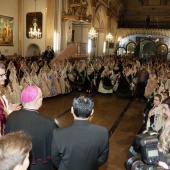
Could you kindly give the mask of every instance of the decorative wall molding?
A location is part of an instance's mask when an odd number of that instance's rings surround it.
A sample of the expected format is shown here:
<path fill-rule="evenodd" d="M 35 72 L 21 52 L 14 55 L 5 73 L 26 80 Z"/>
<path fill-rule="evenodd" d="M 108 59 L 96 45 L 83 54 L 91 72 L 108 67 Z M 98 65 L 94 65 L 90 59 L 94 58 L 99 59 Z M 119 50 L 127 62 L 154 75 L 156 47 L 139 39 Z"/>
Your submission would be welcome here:
<path fill-rule="evenodd" d="M 151 35 L 156 35 L 154 34 L 158 35 L 170 37 L 170 30 L 162 29 L 142 29 L 138 28 L 132 29 L 120 28 L 118 29 L 117 30 L 117 36 L 121 36 L 122 38 L 130 35 L 141 34 L 146 34 L 146 36 Z"/>

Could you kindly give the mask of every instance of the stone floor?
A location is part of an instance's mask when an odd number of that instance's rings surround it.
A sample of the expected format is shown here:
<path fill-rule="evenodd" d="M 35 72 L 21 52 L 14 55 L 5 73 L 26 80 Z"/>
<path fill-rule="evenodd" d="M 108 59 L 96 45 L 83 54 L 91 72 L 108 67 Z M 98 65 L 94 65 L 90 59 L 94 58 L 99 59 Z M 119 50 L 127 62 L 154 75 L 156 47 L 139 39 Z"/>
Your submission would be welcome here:
<path fill-rule="evenodd" d="M 124 163 L 126 160 L 129 153 L 129 148 L 135 136 L 139 130 L 142 124 L 142 116 L 143 110 L 147 104 L 144 102 L 142 102 L 128 99 L 119 97 L 114 94 L 108 94 L 104 95 L 104 94 L 95 93 L 91 95 L 95 104 L 94 109 L 94 113 L 90 120 L 92 123 L 101 125 L 107 128 L 110 135 L 110 150 L 108 160 L 103 166 L 101 166 L 99 170 L 125 170 Z M 73 92 L 66 95 L 62 95 L 50 98 L 44 99 L 43 104 L 40 110 L 41 113 L 49 116 L 56 119 L 60 127 L 67 126 L 73 122 L 73 118 L 70 110 L 72 103 L 73 98 L 78 96 L 84 93 L 77 92 Z"/>

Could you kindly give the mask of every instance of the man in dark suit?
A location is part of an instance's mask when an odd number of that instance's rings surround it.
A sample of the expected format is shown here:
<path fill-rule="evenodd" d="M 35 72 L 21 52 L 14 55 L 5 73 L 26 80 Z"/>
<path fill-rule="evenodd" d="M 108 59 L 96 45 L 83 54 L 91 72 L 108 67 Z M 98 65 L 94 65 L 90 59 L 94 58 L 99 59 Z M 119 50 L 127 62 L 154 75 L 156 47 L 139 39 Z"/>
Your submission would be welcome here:
<path fill-rule="evenodd" d="M 51 147 L 53 130 L 58 127 L 52 119 L 48 117 L 41 115 L 38 111 L 42 104 L 42 93 L 40 89 L 36 86 L 29 86 L 25 88 L 24 89 L 21 94 L 21 98 L 22 104 L 24 108 L 22 110 L 13 112 L 8 116 L 6 124 L 5 133 L 6 134 L 11 132 L 20 131 L 24 131 L 24 132 L 32 137 L 32 142 L 33 146 L 30 155 L 30 165 L 28 169 L 29 170 L 51 170 L 55 168 L 52 166 L 51 157 Z"/>
<path fill-rule="evenodd" d="M 138 80 L 136 89 L 136 98 L 137 96 L 136 100 L 140 100 L 139 99 L 143 101 L 144 100 L 145 100 L 144 94 L 146 85 L 147 85 L 147 82 L 149 77 L 149 73 L 146 69 L 146 65 L 145 62 L 142 66 L 142 69 L 138 72 L 137 76 Z"/>
<path fill-rule="evenodd" d="M 61 170 L 97 170 L 100 165 L 104 164 L 107 160 L 109 151 L 109 147 L 108 132 L 106 128 L 98 125 L 91 124 L 89 121 L 89 117 L 93 114 L 94 110 L 93 111 L 94 103 L 91 98 L 83 96 L 73 99 L 73 107 L 71 108 L 71 112 L 74 118 L 74 123 L 67 127 L 61 128 L 54 130 L 52 144 L 52 161 L 55 166 Z"/>
<path fill-rule="evenodd" d="M 47 48 L 45 52 L 44 53 L 44 60 L 48 61 L 49 64 L 50 62 L 54 57 L 55 55 L 53 49 L 52 50 L 51 46 L 47 46 Z"/>
<path fill-rule="evenodd" d="M 31 56 L 31 61 L 34 62 L 34 61 L 38 61 L 39 57 L 39 56 L 35 50 L 32 57 Z"/>

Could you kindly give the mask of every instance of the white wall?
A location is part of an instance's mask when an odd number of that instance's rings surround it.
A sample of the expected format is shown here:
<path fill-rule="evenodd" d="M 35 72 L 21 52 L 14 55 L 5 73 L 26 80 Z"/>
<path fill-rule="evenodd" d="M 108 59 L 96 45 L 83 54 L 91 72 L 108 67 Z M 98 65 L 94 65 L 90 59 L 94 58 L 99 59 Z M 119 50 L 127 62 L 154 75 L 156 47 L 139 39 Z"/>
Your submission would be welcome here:
<path fill-rule="evenodd" d="M 67 42 L 70 43 L 72 38 L 72 21 L 68 21 L 66 22 L 67 30 Z"/>
<path fill-rule="evenodd" d="M 81 25 L 73 25 L 72 29 L 74 30 L 74 42 L 81 42 L 82 40 L 82 34 L 81 36 L 82 32 Z"/>
<path fill-rule="evenodd" d="M 35 12 L 35 1 L 33 0 L 23 0 L 23 24 L 19 26 L 23 27 L 23 54 L 20 55 L 26 56 L 27 50 L 30 44 L 36 44 L 39 48 L 41 53 L 45 51 L 46 47 L 45 46 L 45 32 L 46 14 L 46 0 L 36 0 L 36 12 L 41 12 L 43 15 L 43 22 L 42 38 L 37 40 L 35 39 L 28 39 L 26 36 L 26 14 L 30 12 Z M 14 18 L 14 22 L 13 27 L 14 27 L 13 34 L 13 42 L 14 46 L 0 46 L 0 49 L 3 54 L 7 56 L 8 55 L 13 55 L 14 53 L 18 53 L 18 0 L 0 0 L 0 15 L 2 15 L 12 17 Z"/>
<path fill-rule="evenodd" d="M 75 30 L 74 35 L 74 41 L 77 42 L 87 43 L 88 41 L 88 35 L 89 25 L 77 25 L 73 24 L 72 29 Z"/>
<path fill-rule="evenodd" d="M 83 43 L 80 45 L 82 45 L 81 49 L 81 53 L 84 53 L 82 54 L 86 53 L 87 55 L 88 51 L 88 36 L 89 26 L 90 28 L 89 24 L 84 24 L 80 25 L 79 23 L 79 25 L 73 24 L 72 26 L 72 30 L 74 30 L 74 42 L 79 42 Z"/>
<path fill-rule="evenodd" d="M 88 41 L 88 37 L 89 25 L 86 25 L 82 27 L 82 33 L 83 31 L 82 37 L 82 41 L 83 43 L 87 43 Z"/>
<path fill-rule="evenodd" d="M 24 9 L 24 17 L 23 19 L 24 23 L 23 27 L 24 25 L 23 38 L 24 36 L 23 46 L 23 50 L 24 54 L 22 55 L 26 56 L 30 54 L 30 52 L 26 53 L 27 52 L 27 48 L 28 48 L 30 44 L 35 44 L 39 47 L 40 51 L 40 53 L 44 52 L 46 50 L 45 43 L 45 31 L 46 15 L 46 0 L 36 0 L 36 12 L 41 12 L 43 16 L 43 18 L 42 25 L 43 23 L 42 30 L 42 38 L 40 39 L 28 39 L 26 36 L 26 14 L 30 12 L 35 12 L 35 1 L 33 0 L 24 0 L 23 11 Z"/>
<path fill-rule="evenodd" d="M 105 38 L 105 32 L 104 31 L 100 31 L 98 34 L 98 39 L 97 50 L 97 54 L 95 55 L 99 56 L 103 56 L 103 46 Z M 107 50 L 107 49 L 106 48 L 106 50 Z"/>
<path fill-rule="evenodd" d="M 0 50 L 5 56 L 12 55 L 15 53 L 18 53 L 18 0 L 0 0 L 0 15 L 12 17 L 14 18 L 13 31 L 13 46 L 0 46 Z"/>

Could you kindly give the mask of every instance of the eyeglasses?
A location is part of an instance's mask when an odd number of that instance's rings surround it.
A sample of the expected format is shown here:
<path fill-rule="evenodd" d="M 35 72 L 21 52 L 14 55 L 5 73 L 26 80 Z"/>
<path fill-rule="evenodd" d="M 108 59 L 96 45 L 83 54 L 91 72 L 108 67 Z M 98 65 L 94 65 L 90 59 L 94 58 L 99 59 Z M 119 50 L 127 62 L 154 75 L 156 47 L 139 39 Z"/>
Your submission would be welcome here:
<path fill-rule="evenodd" d="M 6 78 L 6 73 L 2 74 L 0 74 L 1 79 L 4 75 Z"/>

